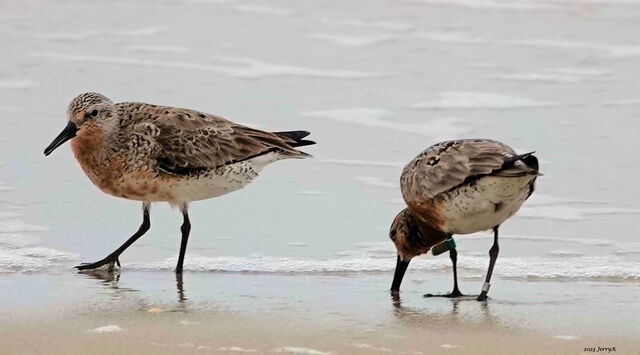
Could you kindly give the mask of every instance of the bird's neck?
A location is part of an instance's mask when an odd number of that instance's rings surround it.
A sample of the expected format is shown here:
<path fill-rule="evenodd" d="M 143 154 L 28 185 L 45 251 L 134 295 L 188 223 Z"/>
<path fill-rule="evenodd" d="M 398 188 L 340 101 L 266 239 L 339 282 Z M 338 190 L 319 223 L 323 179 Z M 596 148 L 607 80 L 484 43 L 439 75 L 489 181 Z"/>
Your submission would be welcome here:
<path fill-rule="evenodd" d="M 420 216 L 412 212 L 411 217 L 417 228 L 419 237 L 429 248 L 447 239 L 449 236 L 448 234 L 431 223 L 431 221 Z"/>

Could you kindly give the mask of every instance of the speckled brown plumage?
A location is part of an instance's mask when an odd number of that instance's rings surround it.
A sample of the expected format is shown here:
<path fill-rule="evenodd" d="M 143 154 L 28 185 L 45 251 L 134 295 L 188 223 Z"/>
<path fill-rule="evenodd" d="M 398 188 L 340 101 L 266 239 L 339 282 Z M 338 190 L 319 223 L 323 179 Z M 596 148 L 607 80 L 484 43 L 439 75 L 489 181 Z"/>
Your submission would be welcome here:
<path fill-rule="evenodd" d="M 463 139 L 438 143 L 429 147 L 419 154 L 403 169 L 400 182 L 403 197 L 407 205 L 407 210 L 400 212 L 394 221 L 392 229 L 405 224 L 417 224 L 429 232 L 420 234 L 428 248 L 421 248 L 411 251 L 405 246 L 399 247 L 399 251 L 409 259 L 424 252 L 448 235 L 470 233 L 466 225 L 463 231 L 457 229 L 456 222 L 452 218 L 472 220 L 478 208 L 474 204 L 480 199 L 485 199 L 493 203 L 495 211 L 502 207 L 501 202 L 513 200 L 516 205 L 513 212 L 517 211 L 518 205 L 531 194 L 537 171 L 537 160 L 531 154 L 517 155 L 515 151 L 503 143 L 487 139 Z M 523 186 L 515 188 L 518 196 L 493 196 L 491 191 L 481 190 L 486 179 L 480 180 L 484 177 L 501 178 L 496 184 L 517 182 Z M 522 181 L 508 178 L 522 178 Z M 525 194 L 521 200 L 520 194 Z M 479 179 L 481 184 L 476 184 Z"/>
<path fill-rule="evenodd" d="M 80 128 L 72 142 L 72 148 L 83 169 L 94 183 L 106 193 L 125 198 L 150 201 L 167 201 L 173 203 L 187 203 L 200 197 L 181 196 L 181 182 L 215 176 L 225 177 L 225 181 L 220 183 L 222 189 L 228 192 L 241 187 L 254 178 L 262 167 L 249 164 L 239 164 L 231 174 L 226 167 L 271 153 L 275 154 L 273 160 L 310 157 L 306 153 L 299 151 L 295 147 L 314 143 L 279 133 L 261 131 L 237 124 L 218 116 L 187 109 L 132 102 L 115 103 L 98 93 L 85 93 L 73 100 L 68 109 L 69 120 L 76 121 Z M 213 190 L 210 194 L 213 198 L 221 193 Z"/>

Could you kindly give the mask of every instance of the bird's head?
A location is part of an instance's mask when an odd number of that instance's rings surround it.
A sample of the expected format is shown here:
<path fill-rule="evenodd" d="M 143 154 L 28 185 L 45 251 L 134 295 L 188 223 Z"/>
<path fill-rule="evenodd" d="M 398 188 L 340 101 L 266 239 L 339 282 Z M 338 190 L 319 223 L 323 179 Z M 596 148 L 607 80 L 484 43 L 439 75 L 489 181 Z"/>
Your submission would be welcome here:
<path fill-rule="evenodd" d="M 102 94 L 89 92 L 81 94 L 72 100 L 67 109 L 67 125 L 45 150 L 43 154 L 48 155 L 59 146 L 78 135 L 82 134 L 83 130 L 91 126 L 102 126 L 108 122 L 116 115 L 114 103 Z"/>

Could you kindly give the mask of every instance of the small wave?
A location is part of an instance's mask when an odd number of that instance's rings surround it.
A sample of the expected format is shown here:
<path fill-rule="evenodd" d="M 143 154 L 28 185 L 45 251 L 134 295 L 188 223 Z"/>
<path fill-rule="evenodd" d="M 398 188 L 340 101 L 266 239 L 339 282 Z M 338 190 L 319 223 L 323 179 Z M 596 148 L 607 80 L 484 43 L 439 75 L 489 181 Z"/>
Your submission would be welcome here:
<path fill-rule="evenodd" d="M 399 188 L 399 183 L 393 183 L 384 179 L 380 177 L 372 176 L 357 176 L 353 178 L 353 179 L 361 183 L 366 185 L 385 188 L 390 189 L 395 189 Z"/>
<path fill-rule="evenodd" d="M 368 27 L 384 29 L 388 30 L 401 31 L 405 31 L 413 29 L 414 27 L 408 24 L 404 23 L 395 22 L 380 20 L 370 20 L 348 19 L 332 18 L 326 17 L 322 19 L 323 21 L 336 24 L 345 25 L 356 27 Z"/>
<path fill-rule="evenodd" d="M 19 248 L 7 249 L 4 250 L 0 249 L 0 273 L 12 273 L 19 272 L 28 273 L 46 271 L 52 270 L 62 262 L 77 259 L 78 255 L 62 252 L 54 249 L 39 247 L 30 248 L 28 247 L 23 247 Z"/>
<path fill-rule="evenodd" d="M 476 9 L 508 10 L 526 10 L 530 11 L 535 10 L 558 10 L 560 7 L 554 4 L 540 2 L 505 0 L 458 0 L 454 1 L 440 0 L 404 0 L 404 1 L 417 4 L 438 6 L 457 7 Z"/>
<path fill-rule="evenodd" d="M 126 50 L 162 53 L 187 53 L 191 51 L 188 48 L 180 46 L 153 45 L 134 45 L 130 46 L 123 47 Z"/>
<path fill-rule="evenodd" d="M 303 195 L 314 196 L 321 196 L 326 195 L 326 193 L 322 191 L 314 190 L 300 190 L 302 191 L 297 191 L 297 194 Z"/>
<path fill-rule="evenodd" d="M 464 108 L 501 109 L 507 109 L 526 108 L 551 106 L 556 104 L 549 102 L 540 102 L 525 98 L 508 96 L 499 94 L 480 92 L 443 92 L 438 94 L 436 100 L 413 104 L 410 107 L 420 109 L 441 109 Z"/>
<path fill-rule="evenodd" d="M 222 351 L 241 352 L 250 353 L 254 353 L 258 351 L 254 349 L 252 349 L 244 348 L 236 346 L 233 346 L 229 347 L 219 347 L 218 350 Z"/>
<path fill-rule="evenodd" d="M 578 221 L 587 219 L 589 216 L 600 215 L 615 215 L 636 214 L 640 214 L 640 210 L 635 209 L 608 207 L 586 207 L 582 208 L 569 206 L 542 206 L 538 207 L 525 205 L 520 210 L 516 216 L 520 218 L 530 218 L 549 219 L 567 221 Z"/>
<path fill-rule="evenodd" d="M 398 39 L 398 37 L 393 35 L 383 34 L 376 35 L 358 36 L 353 36 L 330 34 L 324 34 L 320 33 L 318 34 L 313 34 L 309 37 L 313 38 L 328 41 L 336 45 L 341 46 L 363 47 L 375 44 L 393 41 Z"/>
<path fill-rule="evenodd" d="M 207 257 L 191 255 L 185 262 L 185 270 L 204 272 L 286 273 L 337 273 L 360 272 L 390 272 L 394 270 L 395 262 L 393 255 L 384 258 L 368 256 L 352 257 L 340 257 L 333 259 L 309 259 L 285 257 L 254 256 L 250 257 Z M 535 257 L 500 257 L 495 273 L 506 278 L 527 279 L 600 279 L 604 278 L 640 280 L 640 266 L 637 262 L 626 261 L 614 256 L 577 256 L 572 258 L 556 257 L 551 258 Z M 433 271 L 442 271 L 449 270 L 451 266 L 449 258 L 435 258 L 426 256 L 413 259 L 411 266 L 412 270 Z M 485 256 L 474 256 L 461 253 L 458 259 L 458 266 L 463 269 L 484 272 L 488 266 L 489 258 Z M 151 263 L 136 263 L 127 265 L 127 268 L 147 270 L 173 270 L 178 257 L 173 257 L 162 261 Z"/>
<path fill-rule="evenodd" d="M 32 81 L 23 79 L 16 79 L 12 80 L 8 79 L 2 79 L 4 80 L 0 80 L 0 88 L 5 89 L 28 89 L 34 86 L 36 84 Z"/>
<path fill-rule="evenodd" d="M 49 33 L 41 34 L 40 37 L 51 40 L 64 41 L 78 41 L 91 39 L 96 37 L 105 36 L 133 37 L 154 35 L 161 32 L 162 30 L 158 28 L 139 28 L 141 29 L 136 29 L 124 31 L 96 30 L 91 30 L 79 31 L 71 33 Z"/>
<path fill-rule="evenodd" d="M 494 75 L 493 78 L 498 80 L 517 81 L 535 82 L 550 83 L 572 83 L 580 81 L 580 78 L 575 76 L 558 74 L 538 73 L 515 73 L 511 74 Z"/>
<path fill-rule="evenodd" d="M 584 254 L 572 251 L 562 250 L 555 250 L 548 253 L 549 255 L 559 257 L 570 257 L 581 256 Z"/>
<path fill-rule="evenodd" d="M 249 58 L 229 57 L 212 57 L 218 61 L 236 64 L 233 66 L 215 65 L 185 62 L 173 62 L 142 59 L 84 55 L 73 55 L 64 53 L 48 52 L 31 53 L 37 56 L 68 61 L 102 63 L 106 64 L 183 69 L 211 72 L 242 78 L 259 78 L 283 76 L 341 79 L 363 79 L 383 77 L 387 74 L 356 71 L 321 69 L 277 64 L 272 64 Z"/>
<path fill-rule="evenodd" d="M 601 105 L 606 106 L 612 107 L 619 106 L 640 106 L 640 99 L 624 99 L 620 100 L 614 100 L 606 102 L 605 102 Z"/>
<path fill-rule="evenodd" d="M 28 224 L 20 220 L 13 219 L 11 220 L 4 220 L 0 221 L 0 233 L 9 233 L 32 232 L 42 232 L 50 230 L 45 227 L 33 225 Z"/>
<path fill-rule="evenodd" d="M 290 15 L 292 11 L 285 9 L 268 6 L 257 5 L 247 4 L 242 4 L 244 5 L 239 5 L 232 7 L 236 10 L 241 12 L 250 13 L 270 15 L 277 15 L 281 16 Z"/>
<path fill-rule="evenodd" d="M 87 333 L 94 334 L 99 334 L 116 332 L 120 332 L 124 331 L 124 329 L 117 325 L 106 325 L 108 326 L 104 326 L 92 329 L 87 331 Z"/>
<path fill-rule="evenodd" d="M 407 163 L 395 162 L 371 161 L 367 160 L 351 159 L 322 159 L 318 161 L 321 163 L 342 165 L 357 166 L 383 167 L 401 168 L 405 166 Z"/>
<path fill-rule="evenodd" d="M 420 32 L 413 35 L 416 38 L 420 38 L 436 42 L 464 44 L 491 45 L 525 47 L 534 47 L 558 49 L 588 50 L 592 51 L 599 52 L 611 58 L 618 58 L 635 57 L 640 55 L 640 47 L 633 45 L 603 44 L 598 43 L 562 40 L 542 39 L 509 39 L 511 40 L 484 38 L 461 32 Z"/>
<path fill-rule="evenodd" d="M 433 120 L 428 123 L 411 123 L 395 122 L 386 118 L 392 115 L 390 111 L 372 108 L 349 108 L 347 109 L 342 109 L 315 111 L 306 111 L 301 113 L 302 116 L 328 119 L 375 128 L 390 129 L 407 133 L 419 134 L 427 136 L 439 138 L 447 136 L 458 136 L 468 132 L 467 128 L 462 128 L 461 121 L 456 119 L 443 118 Z"/>
<path fill-rule="evenodd" d="M 282 347 L 274 349 L 273 352 L 282 353 L 304 354 L 311 355 L 334 355 L 335 353 L 330 351 L 326 352 L 310 348 L 295 347 L 287 346 L 286 347 Z"/>

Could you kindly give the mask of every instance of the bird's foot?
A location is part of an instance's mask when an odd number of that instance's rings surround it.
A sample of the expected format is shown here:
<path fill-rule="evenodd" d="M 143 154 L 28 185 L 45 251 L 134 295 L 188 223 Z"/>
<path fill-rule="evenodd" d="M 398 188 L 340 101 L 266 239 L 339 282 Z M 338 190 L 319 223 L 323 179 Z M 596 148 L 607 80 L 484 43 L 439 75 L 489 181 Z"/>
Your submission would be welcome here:
<path fill-rule="evenodd" d="M 423 297 L 427 298 L 434 297 L 438 297 L 453 298 L 462 297 L 464 296 L 459 290 L 455 289 L 453 291 L 447 294 L 436 295 L 428 293 L 429 294 L 424 294 Z"/>
<path fill-rule="evenodd" d="M 483 291 L 479 296 L 478 294 L 477 301 L 481 301 L 482 302 L 487 301 L 488 297 L 487 298 L 487 293 Z"/>
<path fill-rule="evenodd" d="M 99 268 L 107 264 L 107 271 L 111 272 L 115 269 L 115 265 L 117 265 L 119 269 L 121 266 L 118 255 L 111 254 L 105 258 L 99 261 L 92 263 L 83 263 L 75 267 L 76 269 L 81 270 L 91 270 Z"/>

